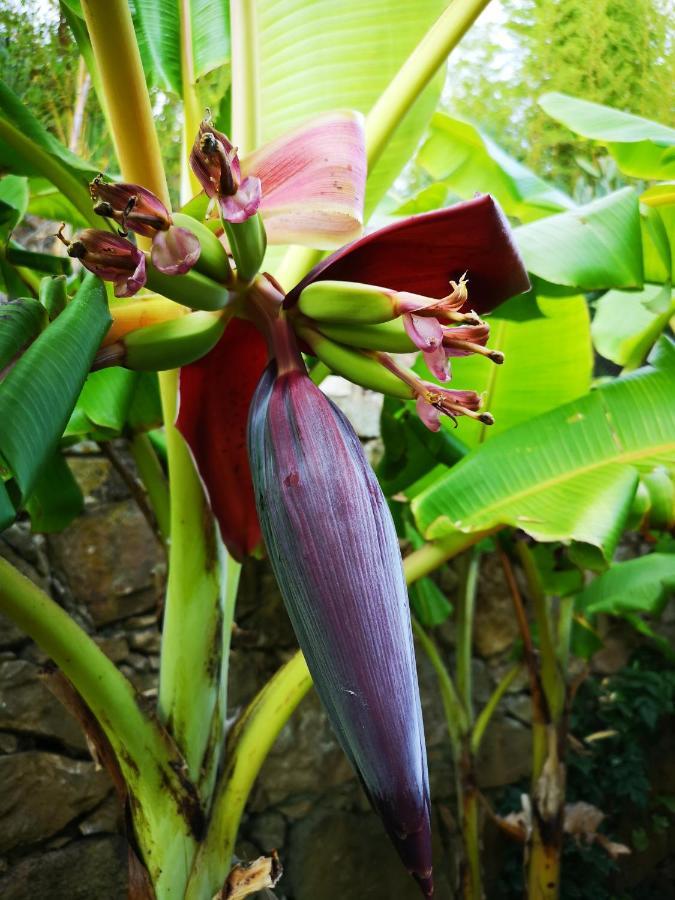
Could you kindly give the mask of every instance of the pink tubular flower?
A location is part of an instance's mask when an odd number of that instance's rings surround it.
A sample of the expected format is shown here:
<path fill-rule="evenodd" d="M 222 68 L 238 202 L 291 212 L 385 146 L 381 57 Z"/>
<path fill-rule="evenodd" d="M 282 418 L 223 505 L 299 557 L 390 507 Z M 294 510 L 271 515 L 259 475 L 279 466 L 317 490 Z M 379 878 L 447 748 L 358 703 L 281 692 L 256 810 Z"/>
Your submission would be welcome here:
<path fill-rule="evenodd" d="M 254 176 L 248 176 L 242 179 L 241 167 L 236 148 L 224 134 L 214 128 L 208 117 L 202 121 L 190 155 L 190 165 L 208 197 L 217 199 L 223 220 L 233 223 L 243 223 L 257 212 L 260 205 L 262 194 L 260 180 Z"/>
<path fill-rule="evenodd" d="M 116 297 L 122 298 L 132 296 L 146 284 L 146 264 L 144 254 L 125 238 L 103 230 L 87 229 L 79 233 L 77 238 L 70 242 L 64 238 L 63 225 L 56 236 L 66 245 L 68 255 L 79 260 L 86 269 L 104 280 L 113 282 L 115 286 L 114 292 Z"/>
<path fill-rule="evenodd" d="M 188 272 L 199 258 L 201 249 L 198 239 L 187 229 L 175 226 L 166 207 L 153 193 L 139 185 L 120 183 L 106 183 L 100 174 L 90 184 L 91 196 L 95 203 L 94 210 L 97 214 L 113 220 L 120 226 L 122 237 L 130 230 L 140 235 L 152 238 L 151 260 L 155 268 L 167 275 L 179 275 Z"/>
<path fill-rule="evenodd" d="M 416 408 L 422 422 L 432 431 L 438 431 L 440 427 L 440 414 L 443 413 L 455 422 L 458 416 L 465 415 L 475 419 L 487 425 L 493 424 L 494 420 L 491 414 L 487 412 L 479 412 L 481 404 L 481 398 L 476 392 L 468 390 L 453 390 L 442 388 L 428 382 L 421 382 L 422 390 L 417 394 Z"/>

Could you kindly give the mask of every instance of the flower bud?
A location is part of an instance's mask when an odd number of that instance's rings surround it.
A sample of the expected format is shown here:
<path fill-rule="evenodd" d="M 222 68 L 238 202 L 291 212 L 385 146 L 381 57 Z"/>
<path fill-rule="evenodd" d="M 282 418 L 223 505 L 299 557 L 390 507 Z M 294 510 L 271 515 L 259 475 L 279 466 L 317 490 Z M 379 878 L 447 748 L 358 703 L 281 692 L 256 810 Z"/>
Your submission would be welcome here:
<path fill-rule="evenodd" d="M 79 260 L 85 268 L 102 279 L 113 282 L 115 286 L 114 292 L 116 297 L 130 297 L 146 284 L 146 263 L 144 254 L 134 245 L 123 237 L 102 230 L 86 229 L 78 234 L 76 239 L 69 242 L 63 235 L 63 225 L 56 236 L 66 245 L 68 255 Z"/>
<path fill-rule="evenodd" d="M 157 231 L 168 230 L 172 223 L 171 218 L 165 206 L 153 193 L 139 185 L 122 183 L 107 183 L 103 181 L 103 176 L 99 175 L 89 185 L 91 197 L 95 204 L 94 210 L 97 214 L 114 220 L 124 231 L 131 230 L 138 234 L 148 237 L 153 237 Z"/>
<path fill-rule="evenodd" d="M 222 218 L 231 223 L 242 223 L 258 212 L 262 196 L 260 179 L 255 176 L 247 176 L 242 179 L 240 164 L 236 149 L 225 135 L 215 129 L 207 118 L 201 124 L 190 155 L 190 165 L 208 197 L 218 199 Z"/>
<path fill-rule="evenodd" d="M 270 559 L 293 625 L 321 699 L 340 742 L 406 867 L 419 883 L 426 897 L 432 894 L 431 853 L 427 764 L 407 594 L 397 536 L 386 501 L 350 423 L 298 366 L 278 369 L 273 362 L 263 375 L 252 402 L 248 433 L 248 447 L 259 518 Z"/>
<path fill-rule="evenodd" d="M 122 183 L 105 183 L 102 176 L 98 175 L 90 184 L 90 194 L 95 203 L 94 210 L 97 214 L 113 220 L 120 226 L 122 237 L 130 230 L 140 235 L 152 238 L 151 260 L 156 269 L 167 275 L 183 275 L 192 268 L 199 258 L 201 250 L 200 241 L 190 230 L 173 225 L 172 218 L 164 205 L 153 193 L 139 185 Z"/>

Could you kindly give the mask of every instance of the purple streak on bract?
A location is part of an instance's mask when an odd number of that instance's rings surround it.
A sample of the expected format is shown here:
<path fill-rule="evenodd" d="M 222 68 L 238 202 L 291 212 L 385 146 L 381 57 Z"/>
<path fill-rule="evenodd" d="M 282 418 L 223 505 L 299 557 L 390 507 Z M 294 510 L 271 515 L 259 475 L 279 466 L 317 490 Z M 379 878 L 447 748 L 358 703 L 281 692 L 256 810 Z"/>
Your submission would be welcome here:
<path fill-rule="evenodd" d="M 403 219 L 348 244 L 318 264 L 288 295 L 285 306 L 289 307 L 295 304 L 302 289 L 312 282 L 325 279 L 367 283 L 387 288 L 440 298 L 448 294 L 450 279 L 457 281 L 467 270 L 469 298 L 465 308 L 487 313 L 505 300 L 530 289 L 529 279 L 511 235 L 509 224 L 497 203 L 489 194 L 447 208 Z"/>
<path fill-rule="evenodd" d="M 248 442 L 258 513 L 271 562 L 297 636 L 322 701 L 343 748 L 357 772 L 402 859 L 428 897 L 432 892 L 428 778 L 425 746 L 407 594 L 397 537 L 386 501 L 350 423 L 302 371 L 294 370 L 276 377 L 274 363 L 265 372 L 253 399 L 249 421 Z"/>

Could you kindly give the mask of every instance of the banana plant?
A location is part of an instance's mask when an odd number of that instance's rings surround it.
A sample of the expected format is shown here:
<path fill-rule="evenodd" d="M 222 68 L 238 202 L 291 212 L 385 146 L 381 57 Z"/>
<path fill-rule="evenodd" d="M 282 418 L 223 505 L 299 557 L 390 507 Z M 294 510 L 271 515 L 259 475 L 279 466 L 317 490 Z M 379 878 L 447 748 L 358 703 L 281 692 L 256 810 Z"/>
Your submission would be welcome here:
<path fill-rule="evenodd" d="M 79 230 L 58 232 L 68 257 L 89 271 L 74 296 L 59 283 L 26 284 L 44 300 L 44 314 L 27 295 L 0 322 L 3 349 L 0 516 L 4 527 L 24 508 L 33 509 L 60 443 L 91 429 L 104 438 L 141 414 L 143 373 L 158 372 L 169 479 L 165 479 L 150 442 L 137 432 L 133 451 L 170 556 L 157 714 L 146 713 L 127 680 L 62 609 L 3 560 L 0 605 L 52 658 L 70 684 L 64 692 L 109 768 L 129 811 L 136 874 L 147 897 L 204 900 L 226 893 L 237 829 L 249 789 L 275 736 L 311 685 L 311 674 L 342 744 L 405 864 L 427 897 L 433 892 L 428 780 L 405 582 L 412 582 L 473 541 L 439 542 L 402 561 L 390 515 L 352 429 L 307 377 L 299 350 L 313 351 L 320 328 L 301 306 L 305 288 L 332 286 L 324 302 L 337 307 L 356 290 L 393 302 L 387 321 L 399 319 L 435 371 L 445 375 L 449 356 L 484 351 L 488 334 L 479 313 L 530 286 L 504 217 L 489 196 L 378 232 L 350 243 L 417 143 L 439 93 L 436 73 L 487 1 L 371 3 L 367 18 L 329 0 L 310 17 L 296 15 L 298 3 L 230 3 L 230 29 L 220 6 L 213 30 L 203 28 L 200 4 L 182 4 L 178 25 L 167 4 L 136 4 L 135 20 L 125 0 L 84 0 L 66 5 L 111 131 L 119 169 L 102 175 L 61 146 L 6 87 L 0 93 L 0 143 L 20 174 L 51 181 Z M 229 646 L 240 558 L 259 544 L 260 526 L 303 650 L 276 674 L 224 738 Z M 491 420 L 476 392 L 441 388 L 398 364 L 384 349 L 331 343 L 336 369 L 399 396 L 415 398 L 422 421 L 434 431 L 442 414 Z M 203 188 L 179 213 L 172 210 L 145 74 L 154 73 L 183 95 L 184 121 L 182 197 Z M 222 62 L 231 46 L 231 125 L 226 135 L 208 116 L 195 120 L 195 83 L 205 66 Z M 367 26 L 372 43 L 388 37 L 375 77 L 363 78 L 363 62 L 347 51 L 358 28 Z M 316 46 L 326 90 L 304 70 L 299 91 L 297 46 Z M 292 245 L 274 267 L 276 277 L 261 273 L 268 244 Z M 246 352 L 239 368 L 216 366 L 233 337 Z M 327 15 L 345 23 L 338 41 L 322 27 Z M 394 268 L 387 264 L 396 245 L 408 252 Z M 113 417 L 101 398 L 107 390 L 120 411 Z M 351 478 L 362 486 L 336 499 Z M 213 391 L 234 401 L 218 410 Z M 332 502 L 334 516 L 322 522 L 321 509 Z M 312 566 L 303 553 L 316 540 Z M 281 43 L 276 33 L 280 20 L 288 25 Z M 348 601 L 349 634 L 340 604 Z M 248 454 L 241 454 L 248 420 Z"/>

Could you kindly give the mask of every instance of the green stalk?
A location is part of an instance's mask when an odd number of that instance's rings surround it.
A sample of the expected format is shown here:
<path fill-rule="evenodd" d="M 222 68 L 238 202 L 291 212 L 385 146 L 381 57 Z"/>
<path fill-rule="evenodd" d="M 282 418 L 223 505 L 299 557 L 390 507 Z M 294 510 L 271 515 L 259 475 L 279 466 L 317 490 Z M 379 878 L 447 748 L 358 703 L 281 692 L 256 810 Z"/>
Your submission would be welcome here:
<path fill-rule="evenodd" d="M 159 715 L 167 723 L 186 758 L 190 777 L 196 782 L 199 777 L 220 692 L 221 634 L 223 615 L 218 554 L 213 520 L 187 447 L 173 424 L 176 412 L 177 372 L 166 372 L 159 375 L 166 434 L 171 504 L 168 582 L 160 666 Z M 83 0 L 83 9 L 101 75 L 101 80 L 113 127 L 113 138 L 124 179 L 142 184 L 155 193 L 170 209 L 167 187 L 150 102 L 127 0 Z M 120 90 L 120 72 L 124 73 L 124 90 Z"/>
<path fill-rule="evenodd" d="M 413 633 L 424 650 L 437 676 L 446 719 L 446 722 L 455 760 L 460 756 L 463 736 L 468 731 L 469 723 L 465 708 L 435 643 L 413 616 L 412 621 Z"/>
<path fill-rule="evenodd" d="M 480 824 L 475 763 L 475 757 L 472 751 L 471 734 L 474 718 L 472 671 L 472 652 L 475 606 L 481 555 L 474 550 L 463 559 L 456 622 L 457 645 L 456 654 L 456 677 L 457 691 L 466 716 L 466 727 L 462 730 L 460 746 L 455 754 L 455 767 L 457 791 L 458 817 L 462 839 L 463 856 L 461 860 L 459 881 L 464 900 L 482 900 L 483 894 L 480 858 Z"/>
<path fill-rule="evenodd" d="M 457 609 L 456 627 L 457 635 L 456 681 L 459 695 L 466 710 L 469 721 L 473 721 L 474 716 L 473 705 L 472 674 L 472 648 L 475 605 L 480 564 L 480 554 L 473 551 L 465 562 L 465 568 L 462 581 L 463 589 Z"/>
<path fill-rule="evenodd" d="M 189 164 L 189 154 L 198 131 L 202 115 L 199 105 L 195 84 L 194 59 L 192 37 L 191 4 L 190 0 L 179 0 L 181 67 L 183 111 L 183 130 L 181 164 L 181 188 L 180 195 L 182 204 L 186 203 L 202 189 Z"/>
<path fill-rule="evenodd" d="M 229 871 L 239 824 L 248 796 L 262 764 L 280 731 L 311 686 L 312 682 L 303 655 L 298 652 L 272 677 L 249 705 L 228 741 L 227 764 L 216 789 L 213 810 L 205 841 L 199 848 L 185 894 L 185 900 L 210 900 L 222 885 Z"/>
<path fill-rule="evenodd" d="M 509 669 L 496 686 L 486 704 L 478 716 L 473 727 L 471 737 L 471 751 L 475 756 L 480 749 L 483 737 L 487 727 L 498 705 L 521 671 L 522 666 L 519 662 Z"/>
<path fill-rule="evenodd" d="M 0 138 L 12 147 L 19 155 L 63 193 L 73 204 L 78 211 L 92 227 L 101 228 L 101 219 L 93 213 L 92 204 L 87 187 L 71 174 L 63 164 L 48 153 L 24 134 L 6 119 L 0 117 Z"/>
<path fill-rule="evenodd" d="M 166 544 L 170 534 L 170 501 L 168 485 L 160 462 L 149 438 L 146 433 L 136 433 L 129 444 L 141 480 L 146 490 L 161 536 Z"/>
<path fill-rule="evenodd" d="M 366 145 L 369 173 L 384 150 L 397 128 L 419 95 L 478 16 L 491 0 L 453 0 L 410 55 L 371 109 L 366 118 Z M 299 247 L 290 247 L 276 274 L 282 285 L 290 290 L 322 256 L 321 252 Z"/>
<path fill-rule="evenodd" d="M 183 761 L 166 733 L 145 713 L 133 687 L 92 640 L 63 609 L 5 560 L 0 558 L 0 610 L 36 642 L 59 667 L 74 686 L 95 717 L 113 747 L 129 791 L 137 838 L 157 893 L 157 900 L 179 900 L 179 885 L 184 884 L 195 846 L 195 830 L 199 828 L 201 813 L 195 790 L 181 779 Z"/>
<path fill-rule="evenodd" d="M 257 14 L 255 0 L 230 0 L 232 89 L 232 137 L 241 158 L 256 149 L 260 141 L 259 65 L 258 58 Z"/>

